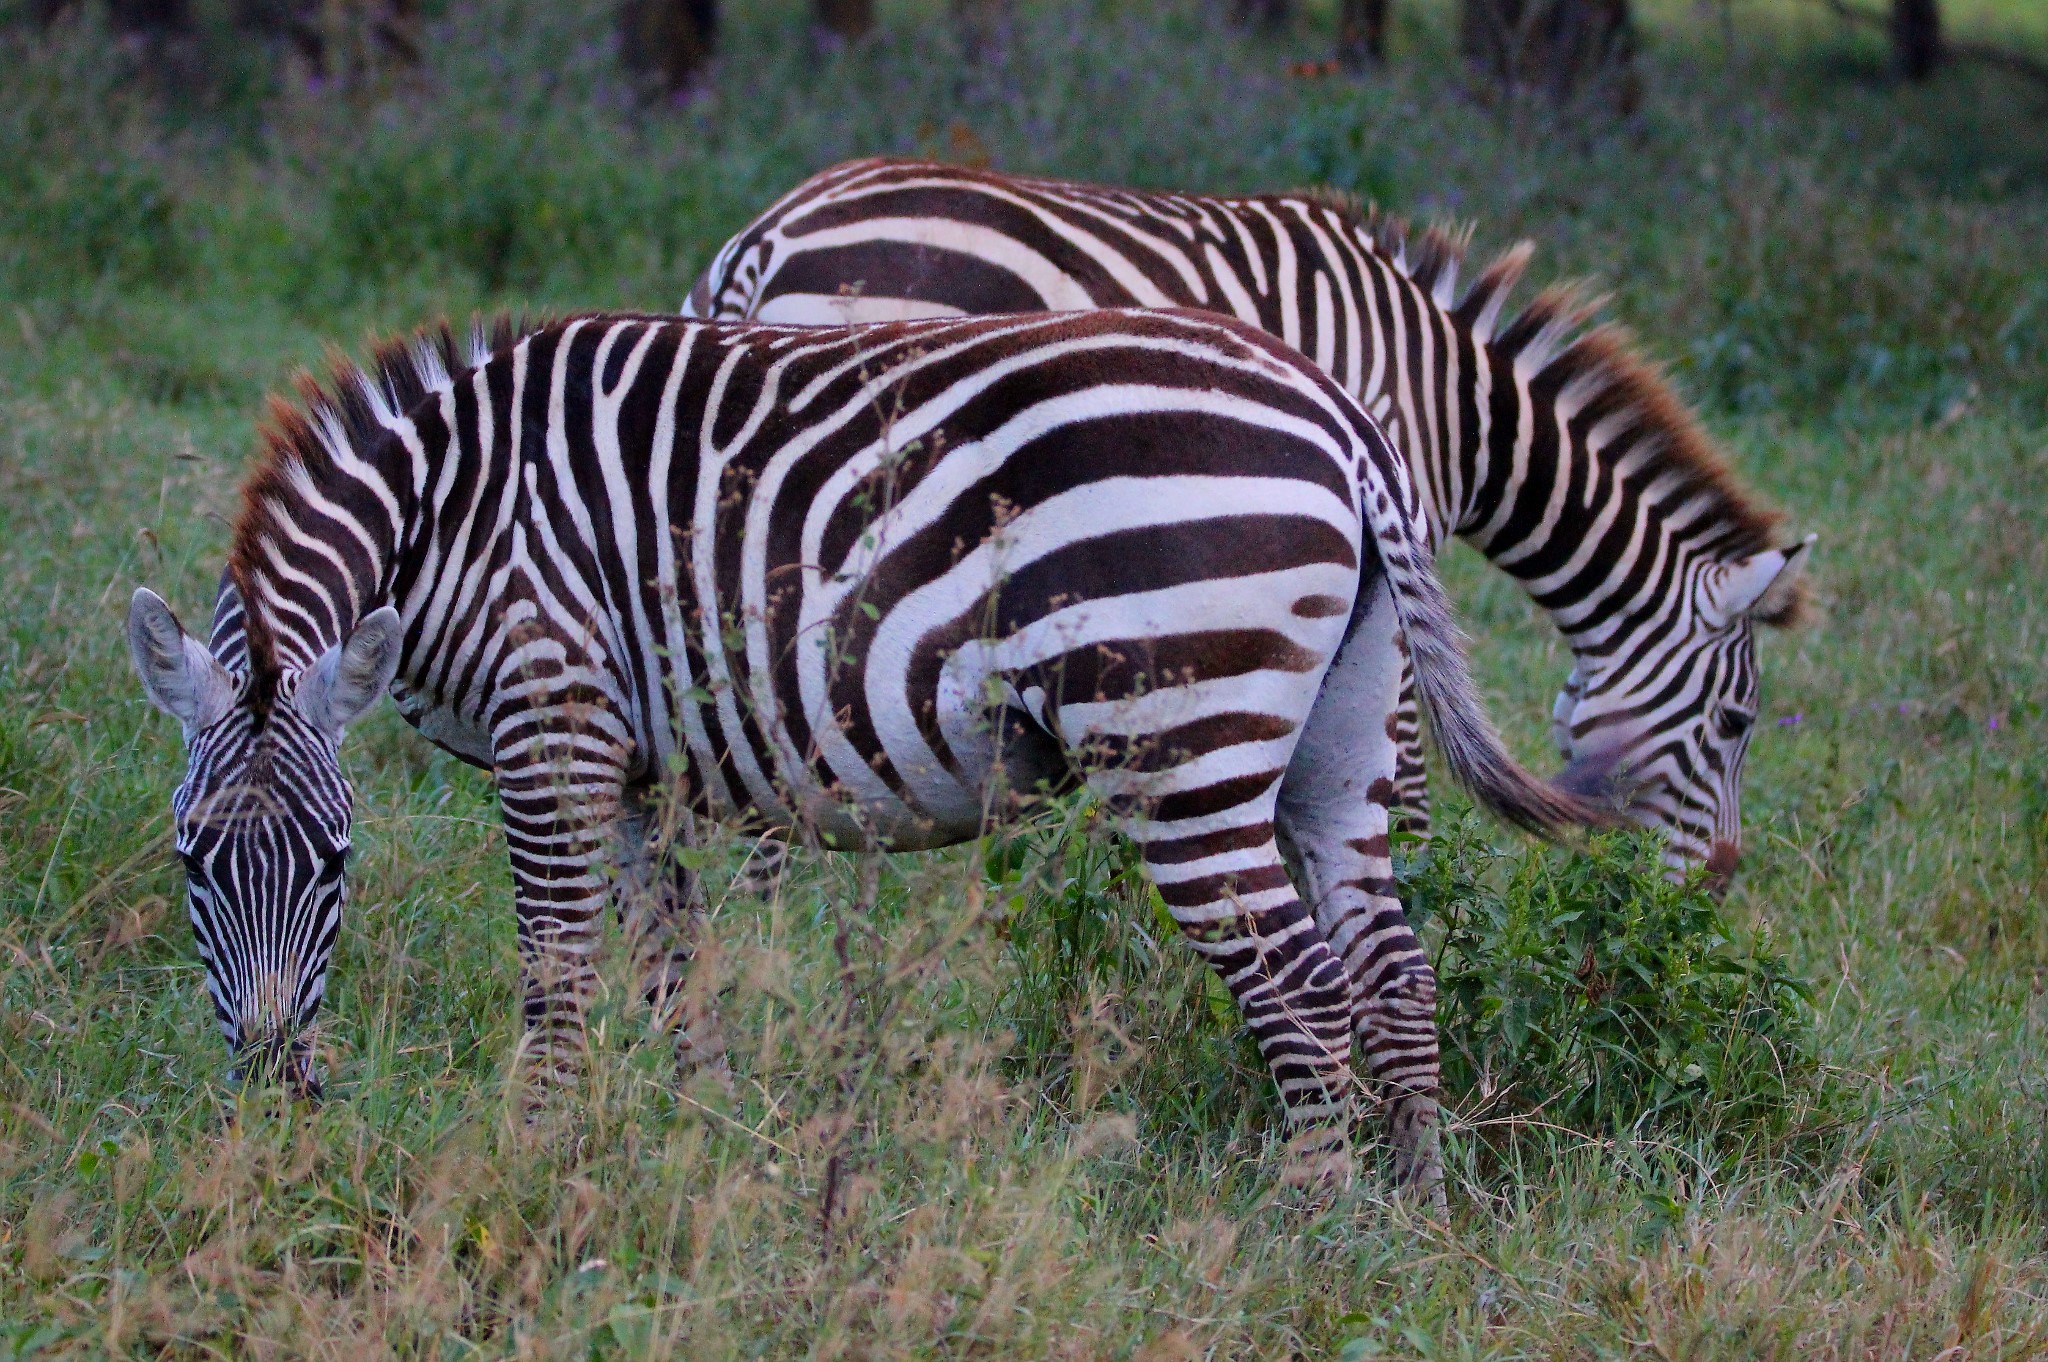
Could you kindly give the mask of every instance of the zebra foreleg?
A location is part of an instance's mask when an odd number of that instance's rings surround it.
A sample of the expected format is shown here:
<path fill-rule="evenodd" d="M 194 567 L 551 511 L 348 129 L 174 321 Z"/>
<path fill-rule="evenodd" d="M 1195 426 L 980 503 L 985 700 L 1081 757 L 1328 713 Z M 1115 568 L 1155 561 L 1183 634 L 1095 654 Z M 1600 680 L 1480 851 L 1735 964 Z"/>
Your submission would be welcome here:
<path fill-rule="evenodd" d="M 623 806 L 625 754 L 583 721 L 574 732 L 557 732 L 525 715 L 494 738 L 499 796 L 515 890 L 526 1030 L 522 1050 L 536 1085 L 529 1099 L 537 1104 L 551 1087 L 578 1085 L 587 1063 L 586 1016 L 598 983 L 596 957 L 603 917 L 615 891 L 616 870 L 613 829 Z"/>
<path fill-rule="evenodd" d="M 731 892 L 737 896 L 771 900 L 780 890 L 782 881 L 789 868 L 791 857 L 791 847 L 785 829 L 770 829 L 755 838 L 741 867 L 732 880 Z"/>

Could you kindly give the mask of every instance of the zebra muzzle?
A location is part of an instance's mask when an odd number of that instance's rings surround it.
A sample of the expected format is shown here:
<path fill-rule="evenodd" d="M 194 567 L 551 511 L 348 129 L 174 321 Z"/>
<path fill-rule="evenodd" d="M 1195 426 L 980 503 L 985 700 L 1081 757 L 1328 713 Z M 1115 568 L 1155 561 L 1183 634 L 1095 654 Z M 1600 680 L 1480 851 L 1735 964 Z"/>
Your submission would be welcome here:
<path fill-rule="evenodd" d="M 1725 895 L 1730 886 L 1739 861 L 1740 849 L 1738 844 L 1724 840 L 1715 840 L 1704 863 L 1706 888 L 1717 897 Z"/>
<path fill-rule="evenodd" d="M 325 1086 L 310 1043 L 306 1038 L 294 1038 L 281 1030 L 272 1030 L 265 1038 L 242 1046 L 237 1052 L 237 1062 L 228 1074 L 230 1082 L 251 1087 L 283 1087 L 295 1098 L 318 1102 L 322 1097 Z"/>

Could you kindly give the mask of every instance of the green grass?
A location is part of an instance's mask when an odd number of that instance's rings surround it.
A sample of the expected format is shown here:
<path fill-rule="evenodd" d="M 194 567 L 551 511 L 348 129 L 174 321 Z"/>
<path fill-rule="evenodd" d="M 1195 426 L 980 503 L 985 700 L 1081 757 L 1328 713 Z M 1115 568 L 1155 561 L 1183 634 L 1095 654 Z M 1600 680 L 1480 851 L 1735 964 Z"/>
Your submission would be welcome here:
<path fill-rule="evenodd" d="M 156 92 L 90 34 L 0 38 L 0 1087 L 0 1351 L 719 1357 L 2022 1357 L 2048 1342 L 2048 714 L 2048 537 L 2048 123 L 2041 95 L 1968 69 L 1907 92 L 1884 83 L 1882 50 L 1792 0 L 1744 0 L 1731 49 L 1714 12 L 1681 0 L 1645 6 L 1648 108 L 1634 122 L 1509 120 L 1458 98 L 1444 10 L 1403 4 L 1392 72 L 1366 85 L 1288 80 L 1283 65 L 1326 44 L 1327 12 L 1272 40 L 1233 36 L 1193 1 L 1027 0 L 1003 61 L 964 68 L 928 0 L 885 1 L 878 39 L 842 57 L 811 53 L 796 0 L 734 6 L 714 98 L 684 111 L 635 112 L 611 80 L 602 17 L 496 0 L 443 8 L 427 73 L 380 89 L 305 92 L 223 48 L 211 83 Z M 835 857 L 801 863 L 775 903 L 724 902 L 710 958 L 740 1082 L 674 1090 L 631 1009 L 607 1009 L 588 1093 L 533 1129 L 519 1121 L 510 893 L 488 788 L 383 714 L 350 741 L 361 849 L 324 1030 L 332 1100 L 298 1112 L 228 1090 L 165 836 L 179 742 L 128 674 L 120 618 L 138 581 L 202 618 L 262 395 L 327 344 L 478 307 L 673 306 L 721 236 L 806 172 L 847 154 L 981 145 L 1001 166 L 1221 190 L 1332 180 L 1414 213 L 1476 219 L 1481 250 L 1536 237 L 1539 276 L 1596 275 L 1758 485 L 1819 535 L 1820 626 L 1763 644 L 1767 709 L 1747 778 L 1747 867 L 1726 909 L 1739 955 L 1761 938 L 1813 995 L 1779 1040 L 1801 1066 L 1725 1065 L 1647 1122 L 1574 1112 L 1569 1061 L 1530 1063 L 1505 1107 L 1474 1078 L 1453 1096 L 1451 1220 L 1431 1226 L 1390 1200 L 1377 1154 L 1330 1205 L 1300 1206 L 1276 1187 L 1272 1098 L 1200 970 L 1159 931 L 1107 845 L 1040 834 L 1055 856 L 895 858 L 842 966 L 832 940 L 857 874 Z M 1461 551 L 1446 562 L 1503 723 L 1532 760 L 1564 658 L 1513 586 Z M 1500 976 L 1548 1007 L 1564 996 L 1554 902 Z M 2040 40 L 2035 6 L 1979 0 L 1954 21 L 2005 41 Z M 1513 917 L 1538 899 L 1517 852 L 1467 893 Z M 1714 1039 L 1682 970 L 1668 981 L 1687 1034 Z M 1455 880 L 1487 862 L 1477 845 L 1438 866 Z M 1771 1120 L 1743 1106 L 1783 1082 Z M 715 845 L 711 882 L 741 853 Z"/>

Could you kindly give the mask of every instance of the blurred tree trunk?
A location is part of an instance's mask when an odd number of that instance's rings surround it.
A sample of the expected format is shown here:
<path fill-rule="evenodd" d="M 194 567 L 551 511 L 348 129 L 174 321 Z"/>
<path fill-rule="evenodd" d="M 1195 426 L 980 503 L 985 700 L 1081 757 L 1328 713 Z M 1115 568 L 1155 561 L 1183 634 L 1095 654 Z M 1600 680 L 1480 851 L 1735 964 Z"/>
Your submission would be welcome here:
<path fill-rule="evenodd" d="M 116 33 L 128 36 L 158 37 L 187 31 L 192 27 L 191 0 L 108 0 L 107 9 L 110 26 Z M 74 13 L 84 8 L 82 0 L 33 0 L 28 10 L 38 24 L 48 25 L 67 13 Z"/>
<path fill-rule="evenodd" d="M 195 91 L 204 85 L 207 74 L 190 0 L 107 0 L 105 8 L 109 29 L 136 66 L 139 75 L 150 84 L 169 90 Z M 76 17 L 88 8 L 91 0 L 30 0 L 29 5 L 16 7 L 11 18 L 25 10 L 29 18 L 43 26 Z"/>
<path fill-rule="evenodd" d="M 1293 0 L 1232 0 L 1232 16 L 1235 22 L 1244 26 L 1268 29 L 1276 29 L 1286 24 L 1293 17 Z"/>
<path fill-rule="evenodd" d="M 1385 61 L 1385 40 L 1390 0 L 1340 0 L 1337 58 L 1349 70 L 1356 71 Z"/>
<path fill-rule="evenodd" d="M 1011 16 L 1011 0 L 951 0 L 949 9 L 967 61 L 978 64 L 997 52 Z"/>
<path fill-rule="evenodd" d="M 420 0 L 382 0 L 374 8 L 372 35 L 381 51 L 408 66 L 418 64 L 420 57 Z"/>
<path fill-rule="evenodd" d="M 1901 75 L 1913 82 L 1927 79 L 1941 59 L 1942 51 L 1938 0 L 1893 0 L 1890 27 L 1896 65 Z"/>
<path fill-rule="evenodd" d="M 672 97 L 691 93 L 714 50 L 717 23 L 716 0 L 624 0 L 619 9 L 621 59 L 628 70 L 650 87 Z"/>
<path fill-rule="evenodd" d="M 1640 97 L 1633 66 L 1633 35 L 1628 0 L 1462 0 L 1460 43 L 1466 61 L 1509 98 L 1538 93 L 1554 104 L 1562 104 L 1583 93 L 1607 86 L 1620 112 L 1632 112 Z"/>
<path fill-rule="evenodd" d="M 110 0 L 109 9 L 114 27 L 119 31 L 133 33 L 169 33 L 190 28 L 192 15 L 189 0 Z"/>
<path fill-rule="evenodd" d="M 389 65 L 413 66 L 419 59 L 419 0 L 235 0 L 234 19 L 237 28 L 267 41 L 285 44 L 302 59 L 314 76 L 354 80 Z"/>
<path fill-rule="evenodd" d="M 848 41 L 859 39 L 872 29 L 874 22 L 873 0 L 815 0 L 815 21 L 825 32 L 836 38 Z"/>

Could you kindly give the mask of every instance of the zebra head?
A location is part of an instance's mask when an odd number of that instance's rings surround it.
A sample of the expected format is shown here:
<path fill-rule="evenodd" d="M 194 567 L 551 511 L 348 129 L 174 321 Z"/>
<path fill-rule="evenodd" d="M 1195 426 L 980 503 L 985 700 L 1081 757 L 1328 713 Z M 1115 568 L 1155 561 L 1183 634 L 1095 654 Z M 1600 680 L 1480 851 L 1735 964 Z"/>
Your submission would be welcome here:
<path fill-rule="evenodd" d="M 173 799 L 175 844 L 187 872 L 188 908 L 216 1015 L 240 1069 L 281 1078 L 303 1095 L 318 1096 L 321 1088 L 308 1032 L 321 1000 L 346 895 L 344 865 L 350 842 L 352 792 L 337 760 L 341 732 L 388 691 L 399 658 L 401 627 L 391 608 L 379 608 L 309 666 L 284 671 L 265 687 L 254 686 L 246 670 L 229 668 L 204 644 L 186 633 L 166 603 L 145 587 L 133 597 L 127 630 L 133 661 L 150 700 L 182 724 L 189 767 Z"/>
<path fill-rule="evenodd" d="M 1787 625 L 1800 610 L 1802 562 L 1813 536 L 1798 545 L 1705 564 L 1695 580 L 1688 608 L 1680 611 L 1662 645 L 1637 651 L 1626 664 L 1612 665 L 1590 652 L 1582 654 L 1553 709 L 1552 736 L 1568 764 L 1560 783 L 1578 793 L 1621 799 L 1636 822 L 1667 834 L 1665 862 L 1675 876 L 1703 863 L 1710 887 L 1723 893 L 1736 870 L 1741 848 L 1740 779 L 1760 701 L 1754 634 L 1756 624 Z"/>

